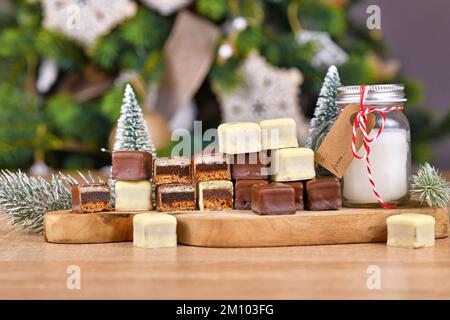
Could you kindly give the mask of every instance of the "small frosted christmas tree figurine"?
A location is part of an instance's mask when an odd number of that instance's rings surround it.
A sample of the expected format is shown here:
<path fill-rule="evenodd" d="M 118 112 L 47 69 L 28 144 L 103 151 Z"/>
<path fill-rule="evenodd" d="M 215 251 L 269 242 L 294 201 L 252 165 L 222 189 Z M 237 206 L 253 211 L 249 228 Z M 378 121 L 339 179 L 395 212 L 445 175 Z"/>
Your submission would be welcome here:
<path fill-rule="evenodd" d="M 115 143 L 113 149 L 115 151 L 123 150 L 128 151 L 146 151 L 152 154 L 153 159 L 157 157 L 156 148 L 153 142 L 141 109 L 139 105 L 134 92 L 130 84 L 127 84 L 125 91 L 117 126 L 115 138 Z M 115 205 L 115 181 L 109 178 L 109 183 L 111 187 L 111 204 Z M 153 201 L 155 198 L 153 195 Z"/>
<path fill-rule="evenodd" d="M 132 151 L 146 151 L 151 153 L 153 157 L 156 157 L 156 149 L 154 145 L 142 112 L 131 85 L 127 84 L 125 91 L 119 119 L 118 120 L 117 128 L 115 138 L 115 143 L 113 149 L 115 151 L 121 150 Z"/>
<path fill-rule="evenodd" d="M 321 88 L 313 118 L 311 121 L 308 137 L 307 146 L 315 150 L 317 150 L 339 114 L 336 102 L 337 94 L 337 88 L 341 86 L 339 74 L 337 68 L 333 65 L 331 65 L 328 70 Z"/>

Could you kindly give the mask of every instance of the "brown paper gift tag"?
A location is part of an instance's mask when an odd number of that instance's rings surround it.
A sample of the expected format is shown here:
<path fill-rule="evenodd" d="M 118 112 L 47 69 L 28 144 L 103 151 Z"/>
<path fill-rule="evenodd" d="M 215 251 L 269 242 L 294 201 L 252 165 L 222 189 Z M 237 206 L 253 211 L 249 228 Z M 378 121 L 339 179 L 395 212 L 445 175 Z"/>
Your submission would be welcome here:
<path fill-rule="evenodd" d="M 186 105 L 193 97 L 206 77 L 214 58 L 216 45 L 220 34 L 219 28 L 210 22 L 187 11 L 183 11 L 178 14 L 170 35 L 165 45 L 164 50 L 166 68 L 165 73 L 158 95 L 156 106 L 156 110 L 160 112 L 169 119 L 174 115 L 176 111 Z"/>
<path fill-rule="evenodd" d="M 341 179 L 354 157 L 351 149 L 352 140 L 352 129 L 354 118 L 359 110 L 359 104 L 350 104 L 345 107 L 343 111 L 339 116 L 317 151 L 315 154 L 315 161 L 320 165 Z M 367 123 L 366 127 L 368 133 L 372 130 L 375 124 L 375 114 L 369 114 L 367 118 Z M 363 143 L 363 135 L 358 128 L 356 136 L 356 150 L 359 150 Z"/>

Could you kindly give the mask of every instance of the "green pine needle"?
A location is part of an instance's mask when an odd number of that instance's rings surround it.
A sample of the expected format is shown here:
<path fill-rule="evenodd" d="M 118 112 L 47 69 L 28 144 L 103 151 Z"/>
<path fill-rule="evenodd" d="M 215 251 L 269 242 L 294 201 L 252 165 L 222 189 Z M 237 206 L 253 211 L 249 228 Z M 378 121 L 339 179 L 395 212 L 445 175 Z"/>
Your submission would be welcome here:
<path fill-rule="evenodd" d="M 10 224 L 22 230 L 34 233 L 42 234 L 43 230 L 43 217 L 46 212 L 58 210 L 70 209 L 72 204 L 71 197 L 71 187 L 78 182 L 73 178 L 60 173 L 53 175 L 49 181 L 41 177 L 30 177 L 26 174 L 20 171 L 14 173 L 7 170 L 2 170 L 0 174 L 0 210 L 7 213 Z"/>
<path fill-rule="evenodd" d="M 441 177 L 438 170 L 433 167 L 428 163 L 424 163 L 418 170 L 417 174 L 412 176 L 411 181 L 411 193 L 419 196 L 423 204 L 425 200 L 430 207 L 439 208 L 446 208 L 450 200 L 450 187 L 448 183 L 445 179 Z"/>

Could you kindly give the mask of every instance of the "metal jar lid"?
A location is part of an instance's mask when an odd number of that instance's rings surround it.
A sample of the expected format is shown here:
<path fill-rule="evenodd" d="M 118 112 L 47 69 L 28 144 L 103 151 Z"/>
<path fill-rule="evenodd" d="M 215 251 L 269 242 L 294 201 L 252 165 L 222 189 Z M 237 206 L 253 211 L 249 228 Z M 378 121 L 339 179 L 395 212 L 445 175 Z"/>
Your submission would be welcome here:
<path fill-rule="evenodd" d="M 404 88 L 404 84 L 381 84 L 379 85 L 366 85 L 367 90 L 366 93 L 365 102 L 366 104 L 389 103 L 395 103 L 408 101 L 405 97 Z M 342 86 L 337 89 L 337 104 L 360 103 L 360 86 L 357 85 L 353 86 Z"/>

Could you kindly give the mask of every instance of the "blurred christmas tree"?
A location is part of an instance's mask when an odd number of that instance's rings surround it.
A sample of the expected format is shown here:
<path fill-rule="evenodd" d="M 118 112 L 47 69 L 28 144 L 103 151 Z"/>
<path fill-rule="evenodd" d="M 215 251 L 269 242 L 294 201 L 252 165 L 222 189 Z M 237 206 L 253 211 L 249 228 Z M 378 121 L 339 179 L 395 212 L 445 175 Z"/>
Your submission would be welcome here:
<path fill-rule="evenodd" d="M 178 5 L 170 6 L 171 0 L 164 1 L 165 8 L 158 8 L 132 0 L 115 1 L 109 12 L 99 5 L 99 0 L 77 1 L 0 0 L 0 167 L 28 167 L 37 160 L 43 159 L 54 168 L 75 168 L 100 167 L 110 162 L 108 155 L 100 152 L 100 147 L 106 146 L 111 129 L 119 117 L 122 93 L 126 82 L 131 81 L 126 75 L 136 74 L 142 88 L 150 88 L 159 82 L 165 70 L 163 49 L 177 15 Z M 204 128 L 216 126 L 220 120 L 219 107 L 211 87 L 231 90 L 243 84 L 237 68 L 252 50 L 258 50 L 273 66 L 300 69 L 303 74 L 301 105 L 306 116 L 312 117 L 323 78 L 328 67 L 327 58 L 338 65 L 342 84 L 405 82 L 409 106 L 406 110 L 411 121 L 414 159 L 422 161 L 430 157 L 428 142 L 448 134 L 450 117 L 440 120 L 420 105 L 421 89 L 419 85 L 399 76 L 396 68 L 383 62 L 385 48 L 378 34 L 355 22 L 347 15 L 348 9 L 357 1 L 307 0 L 198 0 L 183 2 L 187 9 L 222 28 L 223 35 L 217 44 L 218 49 L 227 44 L 214 61 L 206 79 L 194 97 L 200 120 L 204 120 Z M 335 53 L 331 58 L 320 54 L 320 43 Z M 87 24 L 89 32 L 72 32 L 83 23 Z M 239 18 L 236 31 L 230 33 L 228 26 Z M 147 101 L 147 93 L 140 91 L 137 98 Z M 71 13 L 71 19 L 61 19 L 61 13 Z M 320 39 L 321 43 L 307 40 L 311 35 Z"/>

